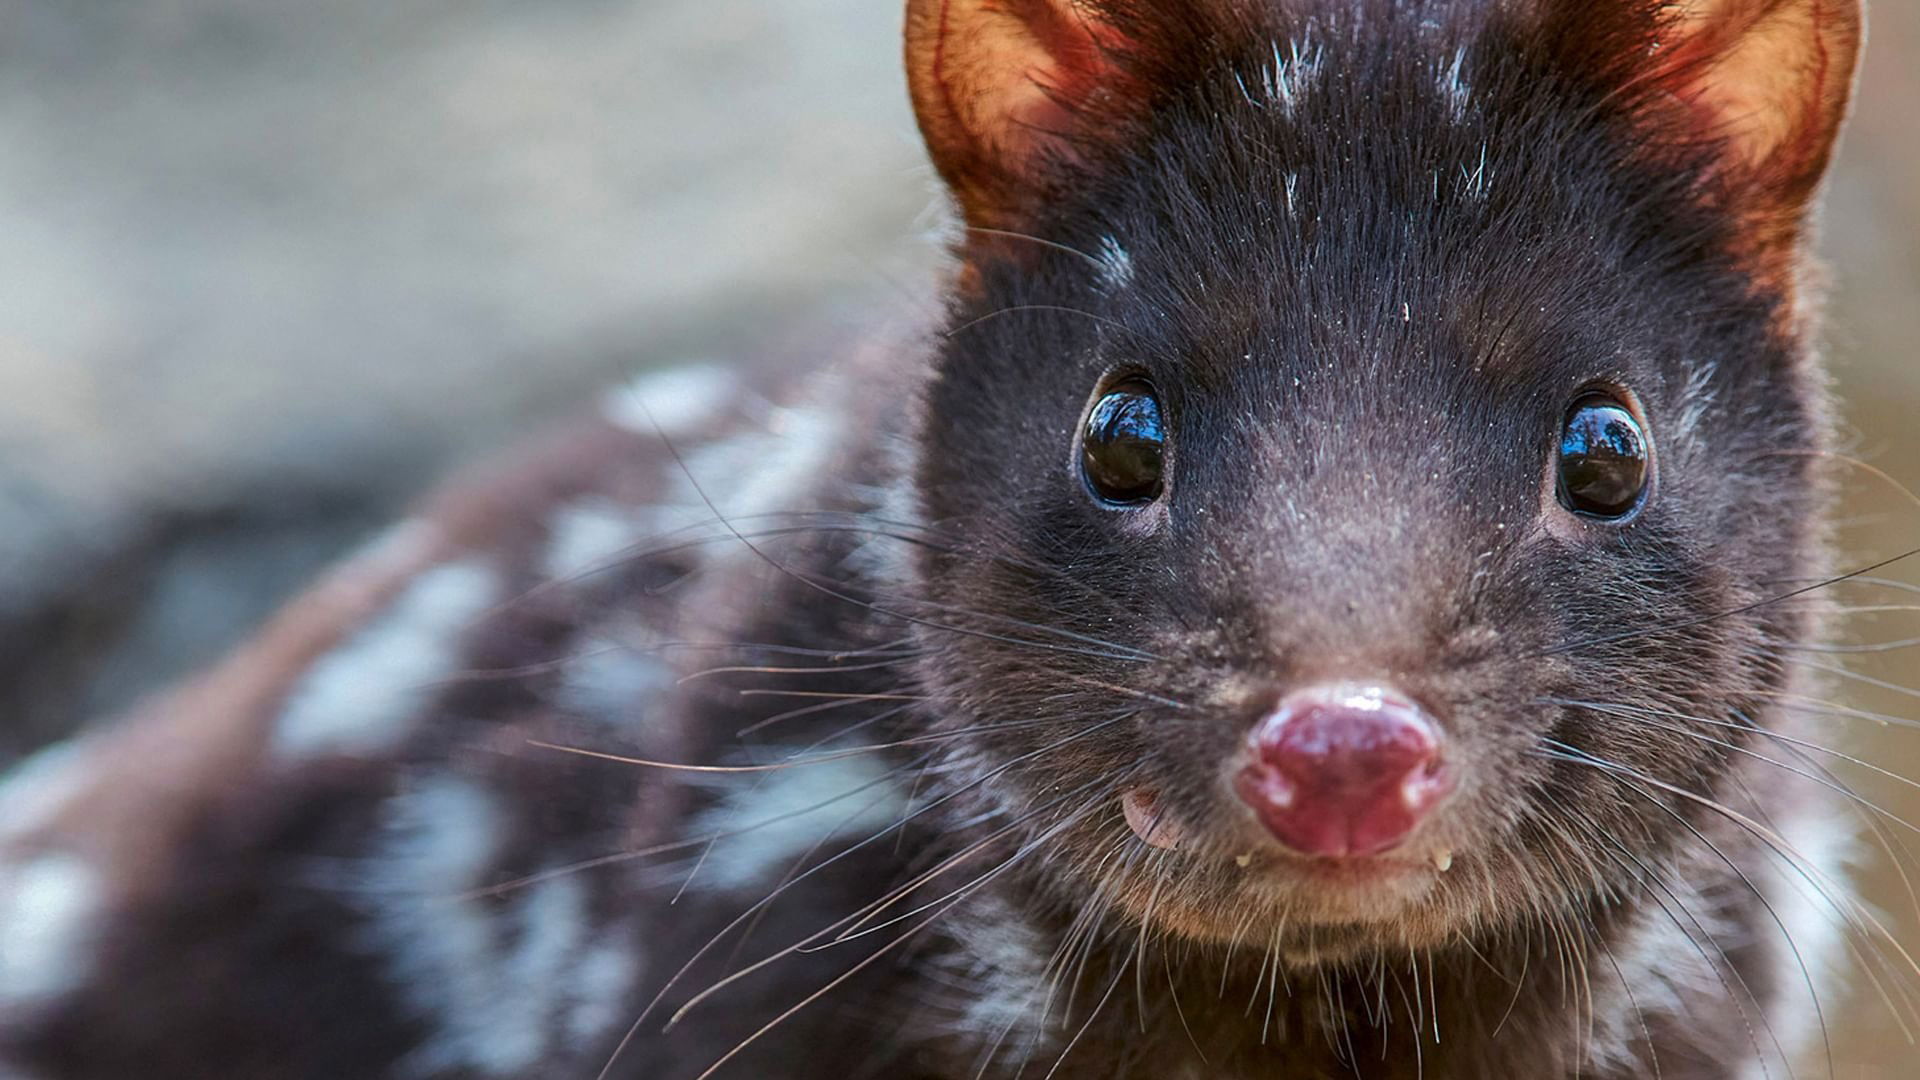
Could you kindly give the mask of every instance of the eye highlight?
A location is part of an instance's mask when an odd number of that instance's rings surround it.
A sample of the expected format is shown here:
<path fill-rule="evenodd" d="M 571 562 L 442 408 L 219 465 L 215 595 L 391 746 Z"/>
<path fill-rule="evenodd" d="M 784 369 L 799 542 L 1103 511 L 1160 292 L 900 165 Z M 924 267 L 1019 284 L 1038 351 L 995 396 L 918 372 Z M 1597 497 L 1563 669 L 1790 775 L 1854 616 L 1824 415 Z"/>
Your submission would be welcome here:
<path fill-rule="evenodd" d="M 1102 501 L 1117 506 L 1138 506 L 1155 500 L 1162 492 L 1167 434 L 1163 407 L 1155 388 L 1144 379 L 1132 378 L 1113 385 L 1096 400 L 1086 419 L 1081 441 L 1081 470 L 1090 490 Z"/>
<path fill-rule="evenodd" d="M 1643 425 L 1632 409 L 1610 393 L 1592 391 L 1576 399 L 1566 413 L 1558 446 L 1557 497 L 1566 510 L 1585 517 L 1611 521 L 1624 520 L 1643 505 L 1651 476 L 1651 447 Z"/>

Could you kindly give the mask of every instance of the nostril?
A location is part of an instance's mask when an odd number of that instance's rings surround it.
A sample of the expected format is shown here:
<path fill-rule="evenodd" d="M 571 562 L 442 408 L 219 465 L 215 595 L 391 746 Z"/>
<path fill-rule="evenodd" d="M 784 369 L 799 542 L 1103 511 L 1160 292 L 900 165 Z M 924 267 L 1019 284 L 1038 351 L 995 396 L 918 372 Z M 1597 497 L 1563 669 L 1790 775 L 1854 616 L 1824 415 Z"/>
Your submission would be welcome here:
<path fill-rule="evenodd" d="M 1438 765 L 1438 740 L 1430 723 L 1414 707 L 1371 695 L 1333 702 L 1291 700 L 1256 727 L 1250 738 L 1258 758 L 1303 782 L 1316 786 L 1387 783 Z M 1365 707 L 1354 707 L 1349 701 L 1365 702 Z"/>
<path fill-rule="evenodd" d="M 1452 787 L 1438 730 L 1417 705 L 1381 687 L 1332 686 L 1295 693 L 1255 726 L 1247 738 L 1247 760 L 1234 780 L 1240 796 L 1279 840 L 1302 853 L 1331 856 L 1376 854 L 1400 843 Z"/>

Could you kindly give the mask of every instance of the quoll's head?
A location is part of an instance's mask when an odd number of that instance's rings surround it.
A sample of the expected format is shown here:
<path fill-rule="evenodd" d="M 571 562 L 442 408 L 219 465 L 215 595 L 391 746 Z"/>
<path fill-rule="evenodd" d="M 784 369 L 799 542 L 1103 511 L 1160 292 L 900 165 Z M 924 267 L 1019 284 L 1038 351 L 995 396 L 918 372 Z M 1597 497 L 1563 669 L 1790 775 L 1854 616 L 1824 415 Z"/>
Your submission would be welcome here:
<path fill-rule="evenodd" d="M 1658 860 L 1684 827 L 1654 800 L 1665 784 L 1712 791 L 1748 721 L 1764 722 L 1787 677 L 1781 650 L 1810 632 L 1806 603 L 1762 603 L 1820 568 L 1821 382 L 1806 353 L 1800 267 L 1805 218 L 1845 107 L 1860 27 L 1854 0 L 1532 0 L 1528 2 L 913 0 L 906 57 L 921 128 L 965 221 L 955 297 L 917 433 L 917 497 L 939 541 L 917 555 L 930 680 L 981 798 L 1020 827 L 1069 901 L 1097 892 L 1162 927 L 1210 941 L 1283 925 L 1295 956 L 1438 942 L 1464 929 L 1564 908 L 1631 859 Z"/>

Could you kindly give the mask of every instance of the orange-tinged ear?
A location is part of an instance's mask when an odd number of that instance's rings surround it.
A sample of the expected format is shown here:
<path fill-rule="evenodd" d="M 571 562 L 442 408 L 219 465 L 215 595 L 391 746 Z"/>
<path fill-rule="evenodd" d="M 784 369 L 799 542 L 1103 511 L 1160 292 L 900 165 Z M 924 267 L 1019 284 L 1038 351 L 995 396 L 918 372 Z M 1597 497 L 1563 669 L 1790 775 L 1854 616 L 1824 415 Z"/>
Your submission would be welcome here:
<path fill-rule="evenodd" d="M 1038 206 L 1077 154 L 1075 143 L 1087 122 L 1085 110 L 1104 106 L 1126 90 L 1128 80 L 1119 57 L 1125 42 L 1097 5 L 1086 0 L 908 0 L 905 39 L 906 66 L 916 114 L 933 160 L 971 226 L 1016 229 Z"/>
<path fill-rule="evenodd" d="M 1665 5 L 1663 24 L 1653 48 L 1653 77 L 1685 105 L 1699 135 L 1718 140 L 1724 157 L 1715 184 L 1742 220 L 1751 242 L 1761 251 L 1789 249 L 1799 240 L 1805 211 L 1827 168 L 1852 91 L 1863 26 L 1860 0 L 1683 0 Z"/>

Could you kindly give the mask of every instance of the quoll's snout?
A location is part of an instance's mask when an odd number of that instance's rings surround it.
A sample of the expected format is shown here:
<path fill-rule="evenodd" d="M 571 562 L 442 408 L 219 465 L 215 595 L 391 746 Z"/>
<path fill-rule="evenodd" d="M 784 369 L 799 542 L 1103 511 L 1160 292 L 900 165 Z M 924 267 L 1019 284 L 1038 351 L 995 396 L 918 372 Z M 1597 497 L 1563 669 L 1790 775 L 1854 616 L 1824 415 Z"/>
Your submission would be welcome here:
<path fill-rule="evenodd" d="M 1316 856 L 1368 856 L 1387 851 L 1402 842 L 1453 786 L 1440 732 L 1417 705 L 1390 690 L 1375 686 L 1329 685 L 1290 694 L 1247 735 L 1246 760 L 1236 777 L 1236 791 L 1278 840 L 1299 853 Z"/>

